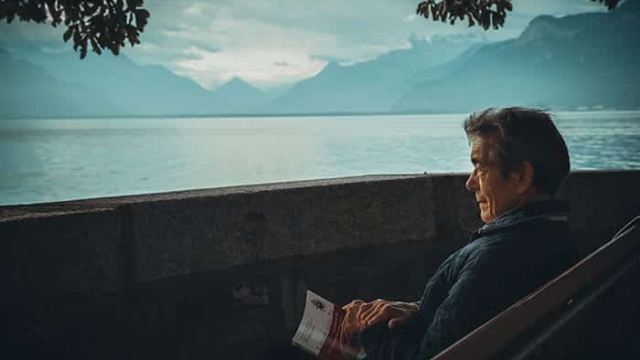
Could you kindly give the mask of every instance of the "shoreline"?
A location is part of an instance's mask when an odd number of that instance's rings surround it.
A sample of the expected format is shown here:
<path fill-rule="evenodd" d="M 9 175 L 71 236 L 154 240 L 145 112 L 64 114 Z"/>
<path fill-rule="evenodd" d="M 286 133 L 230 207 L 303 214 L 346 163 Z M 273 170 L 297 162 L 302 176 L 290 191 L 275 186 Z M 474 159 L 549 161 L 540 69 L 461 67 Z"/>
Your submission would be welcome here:
<path fill-rule="evenodd" d="M 238 113 L 222 114 L 174 114 L 152 115 L 106 115 L 102 116 L 94 115 L 89 116 L 45 117 L 0 117 L 0 122 L 5 121 L 28 120 L 69 120 L 124 119 L 133 119 L 140 120 L 145 119 L 160 120 L 164 119 L 193 118 L 280 118 L 307 117 L 344 117 L 367 116 L 394 116 L 417 115 L 466 115 L 470 112 L 450 111 L 431 112 L 427 111 L 408 111 L 406 112 L 329 112 L 307 113 L 246 113 L 242 114 Z M 640 113 L 640 108 L 632 109 L 562 109 L 554 110 L 550 108 L 545 108 L 553 114 L 570 113 L 603 113 L 607 112 L 628 113 Z"/>

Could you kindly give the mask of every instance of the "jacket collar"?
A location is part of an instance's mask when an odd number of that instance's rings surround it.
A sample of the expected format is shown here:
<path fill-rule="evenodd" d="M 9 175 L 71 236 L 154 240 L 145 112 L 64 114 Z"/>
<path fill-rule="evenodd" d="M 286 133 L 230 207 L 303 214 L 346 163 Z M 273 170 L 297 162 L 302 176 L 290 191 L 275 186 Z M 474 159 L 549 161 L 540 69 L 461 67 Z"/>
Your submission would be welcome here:
<path fill-rule="evenodd" d="M 568 221 L 569 203 L 566 201 L 552 199 L 554 200 L 532 202 L 518 208 L 507 211 L 499 216 L 491 222 L 486 224 L 479 229 L 476 233 L 480 235 L 495 231 L 518 224 L 541 218 L 545 218 L 554 221 Z"/>

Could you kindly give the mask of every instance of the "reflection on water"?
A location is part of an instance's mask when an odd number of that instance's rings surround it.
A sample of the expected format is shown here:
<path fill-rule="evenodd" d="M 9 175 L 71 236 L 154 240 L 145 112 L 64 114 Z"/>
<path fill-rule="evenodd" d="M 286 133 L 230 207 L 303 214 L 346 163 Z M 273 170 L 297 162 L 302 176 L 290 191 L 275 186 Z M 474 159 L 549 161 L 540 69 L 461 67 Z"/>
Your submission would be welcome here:
<path fill-rule="evenodd" d="M 461 125 L 465 115 L 413 115 L 397 116 L 222 118 L 26 120 L 0 120 L 0 205 L 67 200 L 74 199 L 293 180 L 372 174 L 463 172 L 469 171 L 468 146 Z M 640 169 L 640 112 L 574 112 L 558 114 L 555 121 L 568 142 L 573 169 Z"/>

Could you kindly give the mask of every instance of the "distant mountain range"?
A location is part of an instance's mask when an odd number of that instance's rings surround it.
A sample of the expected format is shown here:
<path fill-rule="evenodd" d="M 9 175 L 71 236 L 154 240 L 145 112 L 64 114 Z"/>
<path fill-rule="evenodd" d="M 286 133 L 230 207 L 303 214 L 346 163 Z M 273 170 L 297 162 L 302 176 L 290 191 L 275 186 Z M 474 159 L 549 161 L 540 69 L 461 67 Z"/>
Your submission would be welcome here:
<path fill-rule="evenodd" d="M 639 1 L 629 0 L 611 13 L 590 13 L 556 18 L 549 16 L 540 16 L 534 19 L 518 38 L 484 46 L 468 57 L 456 71 L 441 79 L 422 82 L 413 86 L 393 105 L 392 110 L 402 112 L 468 112 L 491 106 L 524 105 L 566 109 L 593 107 L 632 109 L 640 108 L 640 63 L 639 28 L 640 20 Z"/>
<path fill-rule="evenodd" d="M 427 74 L 433 69 L 454 59 L 468 49 L 471 42 L 476 48 L 483 39 L 434 38 L 430 41 L 418 40 L 413 35 L 409 38 L 410 48 L 392 51 L 370 61 L 358 63 L 348 66 L 341 66 L 335 62 L 330 62 L 322 71 L 312 78 L 303 80 L 282 96 L 263 108 L 264 112 L 287 113 L 355 112 L 387 112 L 406 90 L 407 91 L 420 77 L 415 76 Z"/>
<path fill-rule="evenodd" d="M 5 50 L 0 49 L 0 69 L 2 69 L 0 85 L 0 117 L 46 117 L 83 116 L 95 114 L 103 114 L 110 115 L 118 113 L 118 106 L 99 91 L 94 88 L 89 88 L 80 84 L 74 84 L 52 75 L 40 66 L 24 61 L 15 58 Z"/>
<path fill-rule="evenodd" d="M 315 76 L 288 87 L 267 93 L 237 78 L 211 91 L 160 66 L 139 66 L 124 56 L 89 56 L 81 62 L 74 53 L 47 54 L 23 41 L 18 50 L 0 42 L 0 67 L 2 71 L 0 86 L 0 117 L 163 116 L 181 115 L 394 112 L 468 112 L 491 106 L 524 105 L 568 109 L 585 107 L 640 108 L 640 49 L 638 45 L 639 1 L 628 0 L 612 13 L 589 13 L 558 18 L 543 16 L 535 18 L 518 38 L 496 43 L 438 38 L 426 41 L 410 37 L 411 48 L 392 51 L 373 60 L 346 66 L 331 62 Z"/>
<path fill-rule="evenodd" d="M 0 116 L 45 117 L 76 116 L 130 116 L 199 115 L 242 111 L 263 105 L 270 100 L 266 94 L 236 77 L 213 91 L 206 90 L 190 79 L 178 76 L 161 66 L 154 65 L 142 66 L 135 64 L 125 56 L 89 56 L 81 61 L 75 53 L 45 54 L 35 48 L 13 54 L 0 50 L 0 60 L 10 77 L 1 84 L 0 104 L 8 103 L 0 108 Z M 29 104 L 13 106 L 25 102 Z"/>

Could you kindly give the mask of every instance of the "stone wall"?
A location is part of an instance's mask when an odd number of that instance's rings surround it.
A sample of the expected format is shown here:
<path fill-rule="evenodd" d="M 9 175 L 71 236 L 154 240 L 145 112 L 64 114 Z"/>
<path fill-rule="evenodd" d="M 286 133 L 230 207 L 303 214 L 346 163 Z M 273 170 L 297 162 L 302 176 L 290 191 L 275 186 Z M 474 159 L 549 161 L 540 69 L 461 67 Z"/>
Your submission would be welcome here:
<path fill-rule="evenodd" d="M 5 316 L 0 347 L 14 359 L 43 357 L 88 358 L 175 358 L 242 359 L 268 358 L 281 347 L 287 347 L 298 322 L 305 290 L 310 289 L 342 305 L 355 297 L 370 300 L 378 297 L 413 300 L 419 297 L 427 279 L 444 258 L 467 241 L 468 235 L 480 225 L 472 194 L 465 190 L 466 175 L 372 176 L 224 188 L 23 206 L 0 207 L 0 276 L 4 290 L 0 302 Z M 608 240 L 624 223 L 640 213 L 640 171 L 592 171 L 572 173 L 558 195 L 573 202 L 571 221 L 581 253 L 586 254 Z"/>

